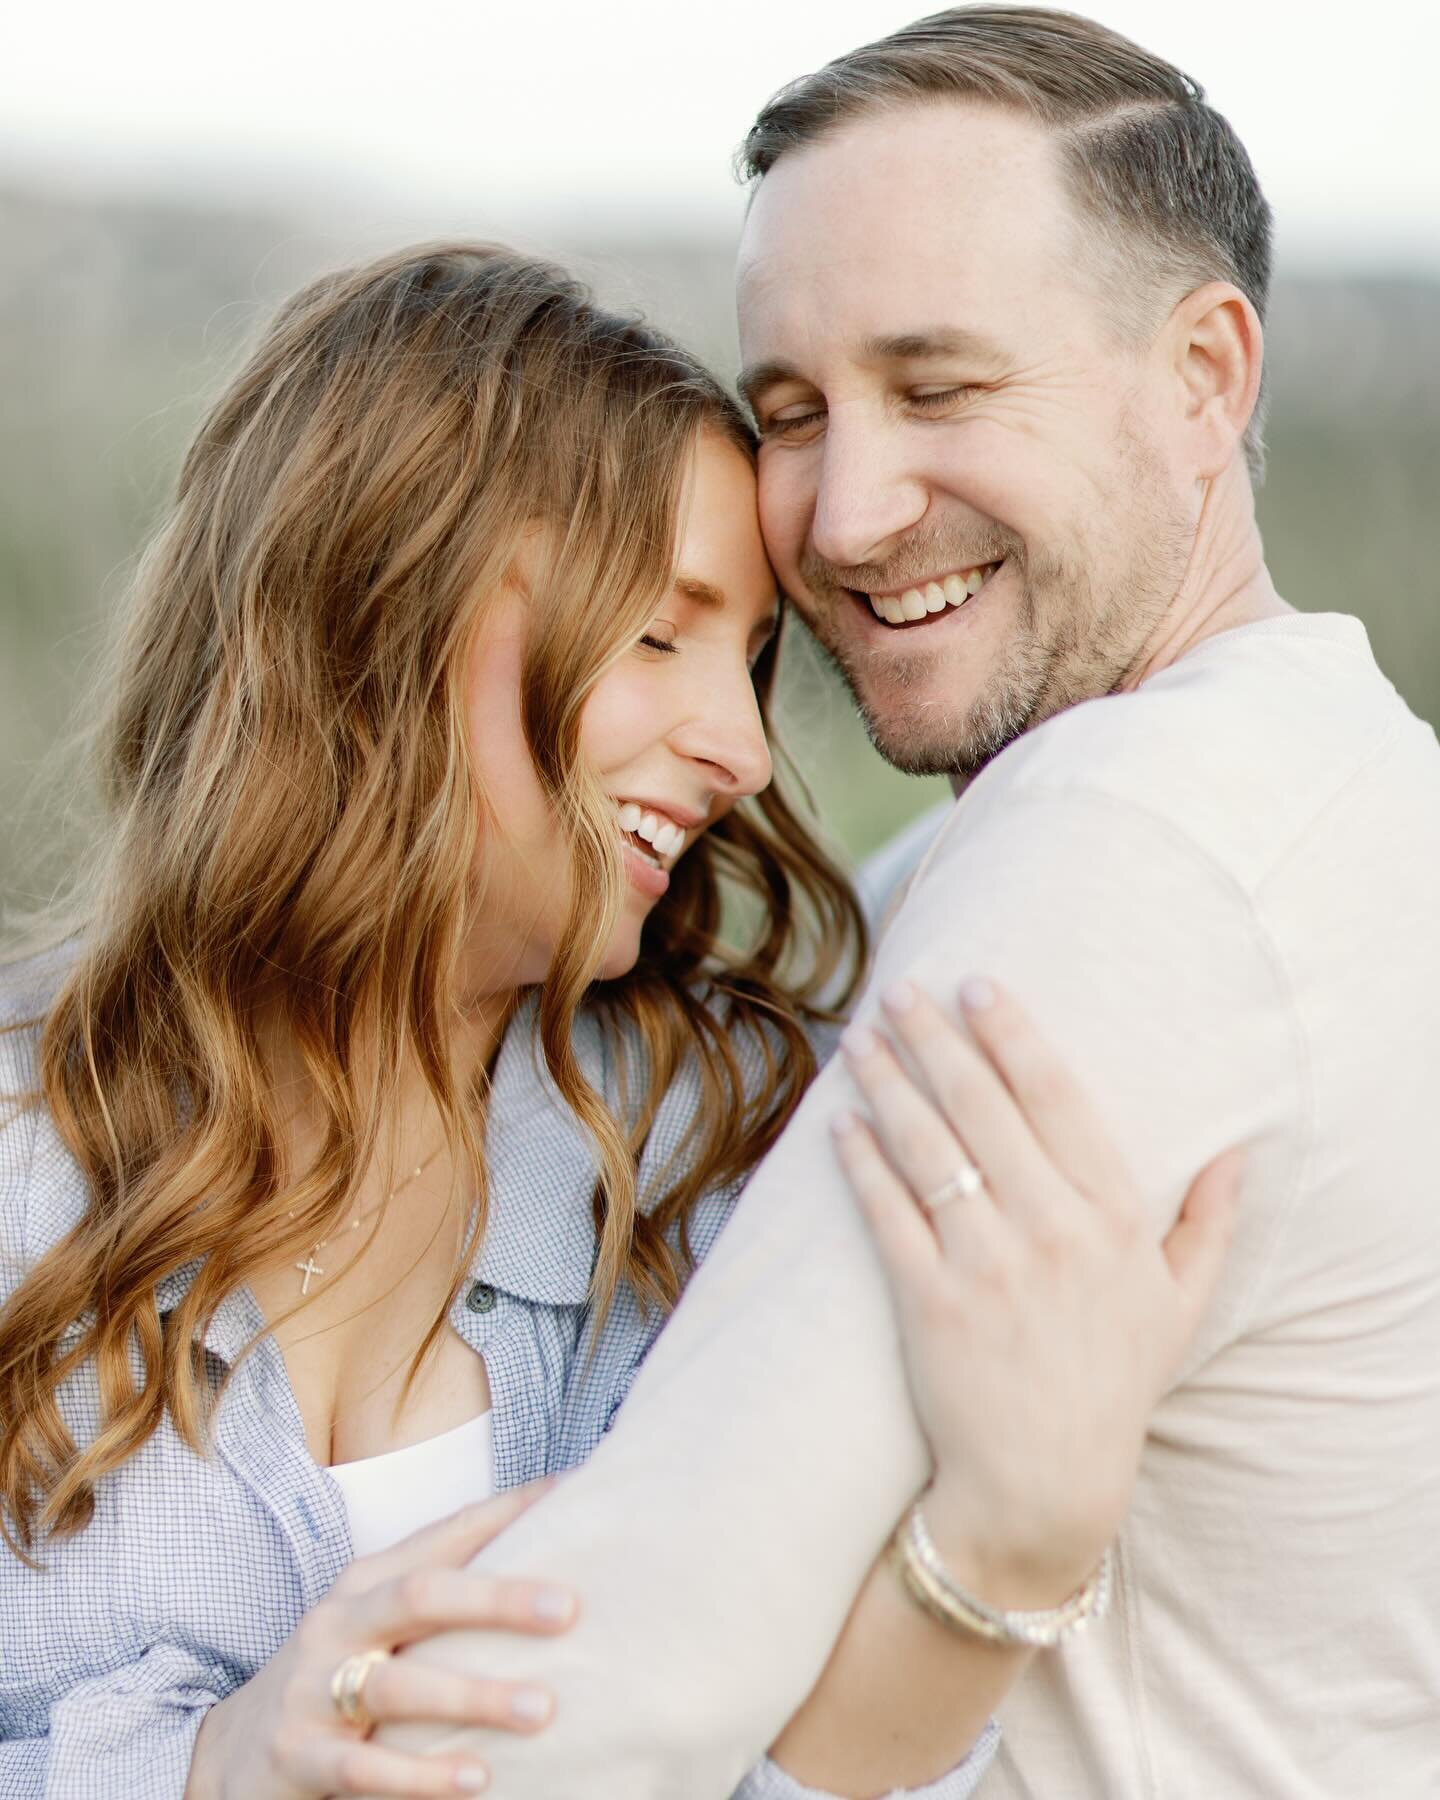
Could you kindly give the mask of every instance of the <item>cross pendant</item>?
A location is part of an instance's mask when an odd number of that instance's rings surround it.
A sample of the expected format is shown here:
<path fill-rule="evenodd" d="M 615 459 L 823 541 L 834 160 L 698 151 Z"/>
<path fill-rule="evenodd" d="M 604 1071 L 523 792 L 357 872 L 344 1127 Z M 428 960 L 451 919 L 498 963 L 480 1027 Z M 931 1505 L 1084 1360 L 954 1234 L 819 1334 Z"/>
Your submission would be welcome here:
<path fill-rule="evenodd" d="M 323 1275 L 324 1271 L 314 1260 L 312 1251 L 303 1263 L 297 1262 L 293 1267 L 302 1272 L 303 1278 L 300 1291 L 303 1296 L 308 1295 L 308 1290 L 311 1278 L 316 1275 Z"/>

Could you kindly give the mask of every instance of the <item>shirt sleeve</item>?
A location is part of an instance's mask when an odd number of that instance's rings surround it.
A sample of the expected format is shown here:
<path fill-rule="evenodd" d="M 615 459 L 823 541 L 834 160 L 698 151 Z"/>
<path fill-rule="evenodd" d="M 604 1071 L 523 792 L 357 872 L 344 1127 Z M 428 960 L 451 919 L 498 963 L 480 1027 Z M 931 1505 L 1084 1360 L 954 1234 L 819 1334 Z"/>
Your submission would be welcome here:
<path fill-rule="evenodd" d="M 544 1643 L 480 1632 L 435 1637 L 406 1654 L 503 1678 L 536 1677 L 557 1692 L 557 1716 L 545 1733 L 484 1741 L 496 1788 L 599 1800 L 724 1800 L 759 1760 L 817 1680 L 866 1574 L 929 1471 L 927 1451 L 909 1400 L 889 1293 L 833 1154 L 829 1120 L 855 1098 L 844 1067 L 829 1063 L 760 1170 L 638 1375 L 615 1427 L 592 1458 L 482 1553 L 477 1565 L 494 1574 L 544 1574 L 573 1585 L 582 1598 L 576 1628 Z M 906 976 L 948 1002 L 965 976 L 985 973 L 1014 991 L 1083 1082 L 1116 1135 L 1159 1232 L 1170 1224 L 1197 1170 L 1227 1146 L 1250 1145 L 1237 1243 L 1182 1377 L 1235 1336 L 1298 1189 L 1299 1047 L 1281 970 L 1245 887 L 1168 819 L 1105 793 L 990 784 L 982 776 L 918 874 L 883 942 L 858 1018 L 873 1018 L 884 986 Z M 433 1748 L 463 1746 L 466 1734 L 407 1726 L 382 1740 Z"/>
<path fill-rule="evenodd" d="M 962 1762 L 933 1782 L 919 1788 L 893 1789 L 881 1800 L 971 1800 L 994 1757 L 1000 1741 L 1000 1728 L 992 1719 Z M 836 1800 L 835 1796 L 800 1783 L 766 1756 L 743 1780 L 730 1800 Z"/>
<path fill-rule="evenodd" d="M 208 1688 L 200 1661 L 172 1646 L 156 1646 L 133 1663 L 78 1684 L 52 1708 L 46 1735 L 0 1742 L 0 1793 L 8 1800 L 182 1800 L 200 1724 L 219 1696 Z"/>

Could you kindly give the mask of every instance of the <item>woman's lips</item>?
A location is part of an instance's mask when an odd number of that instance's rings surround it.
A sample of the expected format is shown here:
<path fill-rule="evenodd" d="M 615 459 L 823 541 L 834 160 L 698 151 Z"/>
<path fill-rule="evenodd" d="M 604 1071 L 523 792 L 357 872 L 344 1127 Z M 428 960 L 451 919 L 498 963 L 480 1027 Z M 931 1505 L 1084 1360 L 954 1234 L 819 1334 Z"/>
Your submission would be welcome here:
<path fill-rule="evenodd" d="M 627 874 L 632 885 L 648 897 L 657 899 L 665 894 L 670 884 L 670 873 L 641 854 L 637 848 L 627 839 L 623 839 L 624 857 Z"/>

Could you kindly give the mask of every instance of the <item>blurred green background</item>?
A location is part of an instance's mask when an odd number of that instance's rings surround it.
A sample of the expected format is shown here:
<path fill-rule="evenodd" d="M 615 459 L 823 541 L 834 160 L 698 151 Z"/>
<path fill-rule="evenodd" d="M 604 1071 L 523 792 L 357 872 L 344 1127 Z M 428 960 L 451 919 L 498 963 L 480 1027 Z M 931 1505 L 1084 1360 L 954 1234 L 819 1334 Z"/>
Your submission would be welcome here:
<path fill-rule="evenodd" d="M 65 198 L 17 187 L 0 192 L 0 877 L 0 902 L 33 906 L 84 839 L 66 802 L 58 747 L 93 671 L 99 644 L 123 595 L 132 559 L 163 502 L 189 431 L 245 341 L 276 299 L 321 266 L 382 248 L 264 214 L 167 203 Z M 1354 612 L 1367 623 L 1379 660 L 1416 712 L 1440 721 L 1440 280 L 1289 275 L 1278 283 L 1268 333 L 1271 392 L 1270 471 L 1259 505 L 1269 559 L 1281 592 L 1302 609 Z M 784 735 L 836 837 L 853 856 L 866 852 L 945 790 L 896 776 L 871 753 L 846 701 L 812 654 L 793 644 L 786 676 Z M 584 272 L 608 299 L 644 309 L 727 374 L 734 372 L 729 242 L 720 237 L 661 241 L 536 243 Z"/>

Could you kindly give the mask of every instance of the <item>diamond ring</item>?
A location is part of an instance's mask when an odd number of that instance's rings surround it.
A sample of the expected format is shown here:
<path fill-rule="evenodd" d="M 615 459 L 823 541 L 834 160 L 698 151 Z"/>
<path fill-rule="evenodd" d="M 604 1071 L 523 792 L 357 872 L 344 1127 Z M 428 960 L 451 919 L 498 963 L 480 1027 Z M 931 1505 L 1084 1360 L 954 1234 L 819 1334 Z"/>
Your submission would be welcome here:
<path fill-rule="evenodd" d="M 927 1212 L 933 1214 L 945 1206 L 960 1201 L 974 1198 L 985 1191 L 985 1182 L 980 1169 L 967 1159 L 963 1161 L 952 1175 L 930 1195 L 923 1197 L 923 1204 Z"/>

